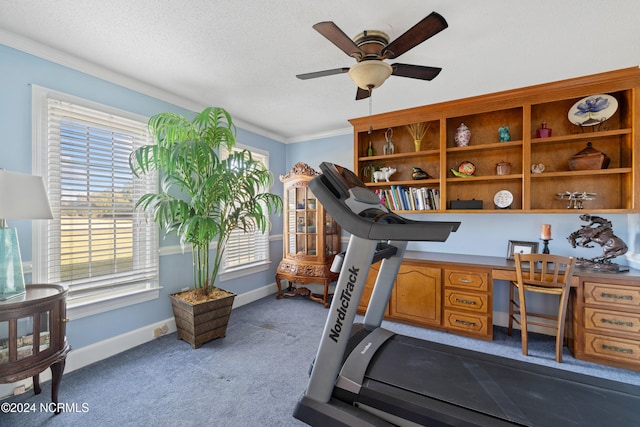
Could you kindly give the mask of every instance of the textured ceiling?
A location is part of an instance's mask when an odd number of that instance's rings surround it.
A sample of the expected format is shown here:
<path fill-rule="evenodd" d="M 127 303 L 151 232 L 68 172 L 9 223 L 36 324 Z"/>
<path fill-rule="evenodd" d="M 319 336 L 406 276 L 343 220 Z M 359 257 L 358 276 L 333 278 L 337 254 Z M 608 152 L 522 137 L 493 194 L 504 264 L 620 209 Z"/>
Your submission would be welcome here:
<path fill-rule="evenodd" d="M 295 79 L 296 74 L 350 66 L 355 62 L 311 28 L 317 21 L 333 21 L 351 38 L 366 29 L 385 31 L 392 41 L 432 11 L 442 14 L 450 27 L 398 58 L 399 62 L 443 67 L 441 74 L 430 82 L 391 76 L 373 95 L 373 113 L 378 113 L 626 67 L 640 65 L 640 2 L 629 0 L 538 0 L 534 2 L 507 0 L 462 0 L 454 1 L 324 0 L 320 1 L 286 0 L 0 0 L 0 42 L 117 82 L 197 111 L 208 104 L 227 108 L 240 125 L 289 143 L 349 131 L 348 119 L 369 114 L 369 100 L 355 101 L 356 86 L 345 73 L 306 81 Z"/>

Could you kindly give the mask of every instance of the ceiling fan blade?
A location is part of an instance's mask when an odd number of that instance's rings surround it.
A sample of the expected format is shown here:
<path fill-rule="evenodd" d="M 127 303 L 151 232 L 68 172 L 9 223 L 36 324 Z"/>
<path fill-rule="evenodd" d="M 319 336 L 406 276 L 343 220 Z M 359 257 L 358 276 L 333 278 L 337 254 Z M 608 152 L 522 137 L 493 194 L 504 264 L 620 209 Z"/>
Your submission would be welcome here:
<path fill-rule="evenodd" d="M 349 67 L 340 68 L 308 73 L 296 75 L 297 78 L 303 80 L 321 77 L 338 74 L 345 73 L 349 71 Z"/>
<path fill-rule="evenodd" d="M 313 25 L 313 28 L 330 41 L 336 46 L 348 55 L 354 57 L 361 57 L 365 55 L 360 48 L 355 44 L 353 40 L 346 35 L 336 24 L 330 21 L 325 21 Z"/>
<path fill-rule="evenodd" d="M 356 98 L 354 99 L 359 100 L 364 99 L 369 97 L 371 95 L 371 91 L 370 90 L 366 90 L 359 87 L 357 89 Z"/>
<path fill-rule="evenodd" d="M 448 27 L 446 20 L 439 13 L 433 12 L 419 22 L 391 43 L 382 51 L 382 55 L 386 58 L 390 59 L 395 58 L 428 39 Z"/>
<path fill-rule="evenodd" d="M 426 80 L 431 80 L 435 78 L 440 72 L 443 68 L 425 66 L 406 64 L 396 63 L 391 65 L 393 69 L 392 75 L 403 77 L 413 78 L 417 79 Z"/>

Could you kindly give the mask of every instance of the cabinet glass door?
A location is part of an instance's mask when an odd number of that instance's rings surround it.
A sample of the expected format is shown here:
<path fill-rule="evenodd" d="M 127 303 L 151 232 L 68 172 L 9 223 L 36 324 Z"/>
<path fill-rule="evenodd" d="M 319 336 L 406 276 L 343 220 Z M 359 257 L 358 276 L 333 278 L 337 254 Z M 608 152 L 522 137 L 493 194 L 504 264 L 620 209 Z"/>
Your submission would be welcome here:
<path fill-rule="evenodd" d="M 0 324 L 0 364 L 9 363 L 9 321 L 2 321 Z"/>
<path fill-rule="evenodd" d="M 32 356 L 34 353 L 34 345 L 33 341 L 34 335 L 34 323 L 33 316 L 30 316 L 17 319 L 17 359 L 20 360 Z"/>
<path fill-rule="evenodd" d="M 51 324 L 51 318 L 50 311 L 47 311 L 40 314 L 40 326 L 38 331 L 34 331 L 37 333 L 39 332 L 39 347 L 38 351 L 41 352 L 49 348 L 50 348 Z"/>

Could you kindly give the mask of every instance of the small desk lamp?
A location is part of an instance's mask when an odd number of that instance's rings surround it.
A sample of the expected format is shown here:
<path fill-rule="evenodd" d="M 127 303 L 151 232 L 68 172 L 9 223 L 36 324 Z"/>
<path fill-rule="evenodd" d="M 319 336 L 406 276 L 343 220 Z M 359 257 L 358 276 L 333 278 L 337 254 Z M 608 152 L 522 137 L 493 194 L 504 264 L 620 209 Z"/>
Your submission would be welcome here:
<path fill-rule="evenodd" d="M 12 172 L 0 168 L 0 300 L 4 300 L 25 294 L 25 285 L 16 227 L 8 228 L 6 219 L 49 219 L 53 218 L 42 177 Z"/>

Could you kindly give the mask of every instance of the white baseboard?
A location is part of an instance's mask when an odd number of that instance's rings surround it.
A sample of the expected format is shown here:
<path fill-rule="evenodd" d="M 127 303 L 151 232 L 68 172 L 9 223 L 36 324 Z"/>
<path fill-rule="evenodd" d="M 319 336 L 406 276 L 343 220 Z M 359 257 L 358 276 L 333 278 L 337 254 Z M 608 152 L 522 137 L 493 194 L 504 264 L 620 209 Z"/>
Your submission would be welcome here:
<path fill-rule="evenodd" d="M 175 332 L 176 328 L 174 317 L 166 319 L 120 335 L 71 351 L 66 358 L 64 373 L 71 372 L 130 349 L 150 341 L 156 338 L 155 331 L 163 335 Z M 237 308 L 277 292 L 277 285 L 274 283 L 246 293 L 237 295 L 234 301 L 233 308 Z M 27 389 L 33 388 L 32 379 L 26 379 L 19 382 L 8 384 L 0 384 L 0 400 L 13 394 L 15 387 L 23 386 Z M 51 372 L 48 368 L 40 374 L 40 383 L 51 380 Z"/>

